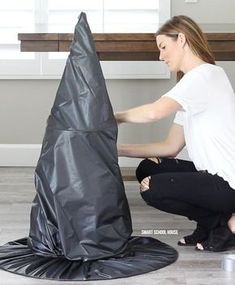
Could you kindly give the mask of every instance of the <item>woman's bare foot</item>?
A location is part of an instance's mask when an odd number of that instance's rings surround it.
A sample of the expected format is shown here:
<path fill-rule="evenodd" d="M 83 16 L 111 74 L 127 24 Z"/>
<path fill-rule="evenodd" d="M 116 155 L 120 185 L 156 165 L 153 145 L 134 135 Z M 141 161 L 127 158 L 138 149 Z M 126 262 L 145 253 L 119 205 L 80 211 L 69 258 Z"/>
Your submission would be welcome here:
<path fill-rule="evenodd" d="M 203 246 L 199 243 L 197 243 L 196 248 L 199 250 L 204 250 Z"/>
<path fill-rule="evenodd" d="M 186 244 L 185 239 L 183 238 L 182 237 L 179 241 L 179 243 L 187 245 Z"/>
<path fill-rule="evenodd" d="M 233 214 L 232 215 L 228 222 L 228 231 L 230 230 L 232 234 L 235 234 L 235 213 Z M 201 243 L 197 243 L 196 248 L 199 250 L 204 250 L 204 248 L 202 244 Z"/>
<path fill-rule="evenodd" d="M 204 228 L 197 224 L 197 226 L 195 230 L 194 230 L 192 234 L 185 236 L 178 241 L 178 245 L 181 246 L 194 246 L 198 243 L 202 241 L 203 241 L 208 238 L 209 232 L 208 230 Z"/>

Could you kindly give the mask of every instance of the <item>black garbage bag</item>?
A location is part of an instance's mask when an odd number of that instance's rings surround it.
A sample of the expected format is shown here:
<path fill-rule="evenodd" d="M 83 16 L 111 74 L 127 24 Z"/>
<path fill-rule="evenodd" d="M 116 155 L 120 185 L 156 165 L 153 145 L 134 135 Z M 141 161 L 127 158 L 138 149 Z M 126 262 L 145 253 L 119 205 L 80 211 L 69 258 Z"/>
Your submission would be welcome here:
<path fill-rule="evenodd" d="M 117 139 L 117 126 L 106 88 L 104 79 L 90 30 L 84 13 L 82 13 L 75 28 L 74 38 L 66 65 L 47 124 L 40 157 L 35 172 L 36 196 L 32 205 L 29 237 L 9 243 L 0 247 L 0 268 L 16 273 L 32 277 L 61 280 L 88 280 L 109 279 L 139 274 L 160 268 L 174 262 L 177 258 L 177 252 L 169 246 L 152 238 L 131 237 L 132 226 L 129 208 L 118 163 L 116 143 Z"/>
<path fill-rule="evenodd" d="M 64 72 L 48 122 L 41 153 L 35 172 L 35 178 L 37 193 L 31 213 L 31 225 L 29 239 L 30 246 L 37 254 L 56 256 L 60 255 L 72 260 L 82 259 L 87 260 L 110 257 L 124 251 L 127 246 L 127 242 L 132 232 L 131 219 L 117 158 L 116 142 L 117 138 L 117 126 L 109 99 L 99 61 L 97 57 L 95 48 L 91 33 L 84 14 L 82 14 L 78 24 L 75 29 L 74 38 Z"/>

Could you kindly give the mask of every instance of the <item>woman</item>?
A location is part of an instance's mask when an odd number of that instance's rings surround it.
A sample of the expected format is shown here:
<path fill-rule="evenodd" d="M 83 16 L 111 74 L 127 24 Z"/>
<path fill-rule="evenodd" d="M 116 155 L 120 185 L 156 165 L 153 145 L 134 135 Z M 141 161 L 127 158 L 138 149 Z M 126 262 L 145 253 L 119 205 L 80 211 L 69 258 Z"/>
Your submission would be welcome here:
<path fill-rule="evenodd" d="M 174 121 L 165 140 L 157 143 L 138 145 L 130 145 L 126 144 L 118 146 L 119 156 L 149 158 L 142 161 L 135 172 L 140 183 L 140 191 L 143 198 L 149 205 L 166 212 L 185 216 L 197 222 L 196 230 L 192 234 L 181 239 L 178 244 L 182 246 L 195 245 L 197 250 L 220 251 L 226 250 L 235 243 L 235 216 L 231 215 L 235 212 L 235 97 L 230 83 L 223 69 L 215 65 L 214 59 L 207 42 L 199 26 L 191 19 L 185 16 L 175 16 L 163 25 L 156 34 L 156 40 L 160 53 L 160 60 L 165 61 L 171 71 L 177 73 L 179 79 L 177 85 L 155 102 L 114 114 L 118 123 L 128 122 L 135 123 L 155 122 L 176 112 Z M 191 161 L 174 159 L 186 144 Z"/>

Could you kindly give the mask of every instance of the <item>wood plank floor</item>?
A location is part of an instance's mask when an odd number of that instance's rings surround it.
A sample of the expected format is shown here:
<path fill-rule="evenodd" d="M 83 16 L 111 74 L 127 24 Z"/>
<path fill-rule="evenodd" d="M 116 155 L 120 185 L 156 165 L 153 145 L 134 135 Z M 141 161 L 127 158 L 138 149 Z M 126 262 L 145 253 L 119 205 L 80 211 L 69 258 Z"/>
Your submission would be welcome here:
<path fill-rule="evenodd" d="M 193 222 L 187 221 L 185 218 L 161 212 L 154 209 L 146 205 L 139 195 L 137 182 L 133 181 L 125 181 L 126 192 L 131 210 L 134 230 L 133 235 L 145 236 L 147 232 L 151 236 L 169 244 L 175 247 L 179 253 L 179 257 L 178 261 L 171 265 L 162 269 L 150 273 L 128 278 L 107 281 L 69 282 L 48 281 L 28 278 L 16 275 L 0 270 L 0 285 L 6 285 L 15 284 L 20 285 L 29 284 L 33 285 L 46 284 L 67 284 L 71 285 L 86 284 L 92 285 L 115 284 L 120 284 L 124 285 L 128 284 L 145 285 L 159 284 L 170 285 L 176 284 L 183 285 L 217 285 L 235 284 L 235 272 L 226 272 L 221 269 L 221 263 L 224 253 L 207 253 L 197 252 L 192 248 L 183 248 L 176 245 L 178 239 L 186 234 L 190 233 L 195 226 Z M 35 193 L 33 182 L 33 168 L 0 168 L 0 245 L 15 239 L 27 236 L 29 227 L 29 214 L 31 206 L 31 202 Z M 233 250 L 225 254 L 235 253 Z"/>

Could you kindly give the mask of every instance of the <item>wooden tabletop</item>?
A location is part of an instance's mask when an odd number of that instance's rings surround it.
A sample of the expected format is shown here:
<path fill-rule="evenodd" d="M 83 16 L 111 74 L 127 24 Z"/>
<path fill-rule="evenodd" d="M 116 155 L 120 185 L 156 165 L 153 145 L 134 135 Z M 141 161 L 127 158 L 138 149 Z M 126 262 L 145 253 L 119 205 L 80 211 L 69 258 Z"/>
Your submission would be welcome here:
<path fill-rule="evenodd" d="M 155 39 L 155 35 L 152 33 L 124 33 L 120 34 L 114 33 L 95 33 L 93 35 L 98 56 L 100 60 L 158 60 L 159 54 Z M 64 52 L 69 50 L 73 36 L 71 33 L 19 33 L 18 38 L 21 42 L 21 52 Z M 216 60 L 231 61 L 235 61 L 235 33 L 223 33 L 205 33 L 209 43 L 215 56 Z"/>

